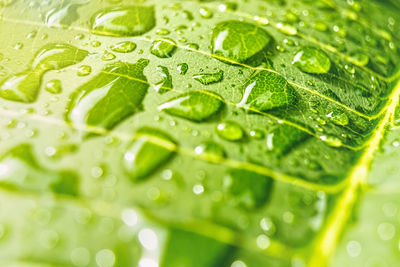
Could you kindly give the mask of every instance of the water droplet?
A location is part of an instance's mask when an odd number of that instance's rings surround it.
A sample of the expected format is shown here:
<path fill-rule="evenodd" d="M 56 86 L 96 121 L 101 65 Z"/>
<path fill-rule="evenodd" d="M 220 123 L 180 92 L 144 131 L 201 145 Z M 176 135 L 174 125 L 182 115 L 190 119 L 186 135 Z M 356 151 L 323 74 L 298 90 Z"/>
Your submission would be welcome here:
<path fill-rule="evenodd" d="M 156 32 L 157 35 L 168 35 L 170 34 L 170 30 L 163 28 L 161 29 L 157 29 Z"/>
<path fill-rule="evenodd" d="M 105 51 L 101 58 L 104 61 L 110 61 L 115 59 L 117 57 L 114 54 L 107 51 Z"/>
<path fill-rule="evenodd" d="M 293 60 L 292 64 L 293 64 L 302 71 L 307 73 L 314 74 L 321 74 L 328 73 L 331 68 L 331 61 L 325 52 L 324 52 L 318 48 L 310 47 L 304 47 L 299 51 L 297 52 Z"/>
<path fill-rule="evenodd" d="M 248 80 L 241 89 L 243 97 L 238 106 L 249 110 L 255 112 L 267 111 L 272 109 L 286 107 L 294 104 L 296 100 L 295 91 L 283 77 L 275 73 L 267 71 L 256 71 Z"/>
<path fill-rule="evenodd" d="M 279 31 L 285 34 L 290 35 L 296 35 L 297 33 L 297 29 L 291 25 L 283 23 L 277 23 L 276 26 Z"/>
<path fill-rule="evenodd" d="M 199 12 L 202 18 L 203 18 L 207 19 L 212 18 L 213 14 L 213 12 L 209 9 L 205 7 L 201 7 L 199 10 Z"/>
<path fill-rule="evenodd" d="M 155 40 L 152 44 L 152 48 L 151 46 L 150 52 L 154 55 L 160 58 L 168 58 L 172 57 L 173 54 L 176 49 L 176 44 L 173 40 L 168 38 L 163 38 L 165 39 L 161 39 Z"/>
<path fill-rule="evenodd" d="M 40 87 L 42 78 L 45 73 L 50 70 L 58 70 L 82 61 L 88 54 L 88 52 L 67 44 L 48 44 L 40 49 L 36 55 L 30 68 L 24 72 L 7 78 L 0 83 L 0 96 L 6 99 L 16 101 L 29 103 L 36 100 Z"/>
<path fill-rule="evenodd" d="M 20 42 L 17 43 L 12 47 L 17 50 L 21 50 L 24 46 L 24 44 Z"/>
<path fill-rule="evenodd" d="M 187 73 L 188 69 L 188 64 L 184 63 L 180 63 L 179 65 L 178 63 L 177 69 L 179 73 L 179 74 L 184 75 Z"/>
<path fill-rule="evenodd" d="M 226 156 L 225 150 L 218 144 L 212 141 L 207 141 L 195 147 L 195 153 L 206 160 L 213 161 L 219 161 L 223 160 Z"/>
<path fill-rule="evenodd" d="M 226 3 L 222 3 L 218 5 L 218 9 L 222 12 L 231 11 L 235 11 L 237 8 L 237 3 L 233 2 L 228 2 Z"/>
<path fill-rule="evenodd" d="M 140 59 L 137 63 L 117 62 L 107 65 L 102 72 L 78 88 L 72 95 L 67 111 L 66 118 L 79 130 L 85 130 L 87 125 L 91 126 L 95 126 L 107 129 L 111 129 L 122 121 L 140 110 L 142 101 L 147 93 L 148 86 L 147 79 L 143 73 L 145 67 L 148 65 L 149 61 L 145 59 Z"/>
<path fill-rule="evenodd" d="M 161 94 L 165 93 L 172 90 L 173 86 L 172 82 L 172 78 L 169 72 L 167 67 L 162 66 L 158 66 L 157 69 L 157 70 L 161 75 L 163 77 L 161 81 L 153 85 L 153 87 L 155 90 L 157 92 Z"/>
<path fill-rule="evenodd" d="M 238 123 L 231 121 L 227 121 L 221 123 L 217 125 L 216 130 L 217 134 L 222 138 L 229 141 L 239 141 L 243 139 L 244 137 L 244 132 L 242 128 Z"/>
<path fill-rule="evenodd" d="M 122 53 L 129 53 L 135 50 L 137 46 L 136 43 L 134 43 L 130 41 L 123 41 L 111 46 L 110 48 L 113 52 Z"/>
<path fill-rule="evenodd" d="M 251 130 L 249 133 L 250 137 L 256 139 L 263 139 L 265 135 L 263 131 L 262 130 L 254 129 L 255 130 Z"/>
<path fill-rule="evenodd" d="M 190 51 L 197 51 L 199 49 L 199 45 L 195 43 L 190 43 L 186 45 L 185 48 L 186 49 Z"/>
<path fill-rule="evenodd" d="M 136 6 L 132 6 L 111 8 L 102 10 L 93 16 L 91 26 L 92 32 L 99 35 L 116 36 L 137 36 L 145 33 L 151 30 L 155 25 L 155 15 L 154 6 Z"/>
<path fill-rule="evenodd" d="M 258 65 L 261 59 L 263 62 L 268 56 L 268 52 L 274 41 L 272 36 L 267 32 L 261 28 L 255 25 L 239 21 L 227 21 L 220 23 L 214 28 L 211 41 L 212 51 L 216 58 L 223 61 L 227 61 L 229 63 L 244 63 L 252 65 Z"/>
<path fill-rule="evenodd" d="M 45 18 L 45 23 L 50 27 L 63 27 L 71 25 L 74 22 L 79 19 L 79 14 L 77 11 L 78 7 L 79 7 L 85 4 L 89 3 L 89 1 L 85 0 L 81 1 L 71 1 L 61 2 L 61 4 L 47 12 Z"/>
<path fill-rule="evenodd" d="M 100 47 L 102 43 L 100 41 L 94 40 L 96 41 L 92 41 L 90 44 L 91 46 L 95 48 Z"/>
<path fill-rule="evenodd" d="M 77 73 L 77 75 L 80 76 L 85 76 L 90 75 L 92 71 L 92 67 L 88 65 L 82 65 L 78 68 Z"/>
<path fill-rule="evenodd" d="M 53 94 L 58 94 L 62 92 L 62 85 L 60 80 L 56 79 L 52 80 L 51 80 L 45 84 L 45 90 Z"/>
<path fill-rule="evenodd" d="M 208 85 L 220 82 L 223 78 L 223 71 L 221 70 L 215 73 L 197 74 L 192 77 L 194 79 L 197 81 L 198 81 L 204 85 Z"/>
<path fill-rule="evenodd" d="M 348 125 L 349 121 L 349 119 L 345 113 L 338 111 L 333 111 L 326 115 L 331 121 L 338 125 L 344 126 Z"/>
<path fill-rule="evenodd" d="M 176 149 L 176 145 L 170 136 L 165 133 L 155 129 L 146 127 L 138 130 L 135 136 L 135 140 L 130 144 L 124 155 L 123 165 L 125 170 L 129 175 L 132 181 L 137 181 L 145 179 L 161 165 L 167 162 L 174 153 Z"/>
<path fill-rule="evenodd" d="M 343 145 L 342 141 L 338 138 L 333 136 L 329 136 L 323 135 L 324 136 L 320 136 L 320 139 L 330 146 L 335 147 L 341 147 Z"/>
<path fill-rule="evenodd" d="M 211 92 L 198 90 L 200 91 L 191 91 L 180 95 L 171 99 L 165 103 L 159 106 L 158 109 L 167 113 L 171 115 L 181 117 L 190 120 L 194 121 L 199 122 L 209 119 L 219 111 L 223 104 L 221 97 Z"/>

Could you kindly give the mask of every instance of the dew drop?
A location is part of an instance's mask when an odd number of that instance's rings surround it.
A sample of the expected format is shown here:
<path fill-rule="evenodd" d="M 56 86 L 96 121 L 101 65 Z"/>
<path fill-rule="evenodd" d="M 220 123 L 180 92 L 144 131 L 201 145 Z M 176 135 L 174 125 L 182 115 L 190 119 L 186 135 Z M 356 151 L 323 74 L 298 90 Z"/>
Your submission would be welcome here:
<path fill-rule="evenodd" d="M 133 5 L 131 6 L 111 8 L 102 10 L 95 14 L 92 19 L 91 28 L 92 32 L 99 35 L 114 36 L 137 36 L 145 33 L 151 30 L 156 25 L 154 6 L 145 6 Z"/>
<path fill-rule="evenodd" d="M 307 73 L 314 74 L 324 74 L 329 72 L 331 68 L 331 61 L 325 52 L 324 52 L 318 48 L 312 47 L 304 47 L 298 51 L 295 56 L 292 63 L 294 65 L 302 71 Z"/>
<path fill-rule="evenodd" d="M 60 94 L 62 91 L 62 85 L 60 80 L 56 79 L 52 80 L 51 80 L 46 83 L 44 89 L 45 87 L 45 90 L 53 94 Z"/>
<path fill-rule="evenodd" d="M 239 141 L 243 139 L 244 137 L 244 132 L 242 128 L 238 123 L 231 121 L 227 121 L 221 123 L 217 125 L 216 130 L 217 134 L 222 138 L 229 141 Z"/>
<path fill-rule="evenodd" d="M 122 53 L 129 53 L 135 50 L 137 46 L 136 44 L 130 41 L 123 41 L 111 46 L 110 48 L 113 52 Z"/>
<path fill-rule="evenodd" d="M 159 39 L 154 41 L 150 49 L 150 52 L 154 55 L 160 58 L 168 58 L 172 57 L 173 54 L 176 49 L 177 44 L 171 39 L 167 38 L 163 38 L 165 39 Z"/>

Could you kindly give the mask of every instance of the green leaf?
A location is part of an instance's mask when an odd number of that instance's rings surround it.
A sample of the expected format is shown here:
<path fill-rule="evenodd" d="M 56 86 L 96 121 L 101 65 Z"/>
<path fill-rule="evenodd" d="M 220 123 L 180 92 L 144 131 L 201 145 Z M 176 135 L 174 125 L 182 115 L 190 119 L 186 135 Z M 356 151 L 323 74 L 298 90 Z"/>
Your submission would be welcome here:
<path fill-rule="evenodd" d="M 200 0 L 183 1 L 179 0 L 80 0 L 46 1 L 0 0 L 0 204 L 0 266 L 212 266 L 251 267 L 396 265 L 398 261 L 398 172 L 395 166 L 399 158 L 400 38 L 398 5 L 395 1 L 283 0 Z"/>

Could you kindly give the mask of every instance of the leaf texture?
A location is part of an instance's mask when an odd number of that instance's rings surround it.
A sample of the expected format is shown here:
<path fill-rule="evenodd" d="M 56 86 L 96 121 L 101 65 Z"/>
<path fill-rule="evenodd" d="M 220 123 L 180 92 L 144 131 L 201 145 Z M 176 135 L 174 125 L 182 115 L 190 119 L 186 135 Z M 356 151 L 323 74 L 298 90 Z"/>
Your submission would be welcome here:
<path fill-rule="evenodd" d="M 383 259 L 387 266 L 395 266 L 398 261 L 397 178 L 396 164 L 399 154 L 400 39 L 400 15 L 397 1 L 288 0 L 184 1 L 73 0 L 55 1 L 0 0 L 0 266 L 138 266 L 142 267 L 225 266 L 362 266 Z"/>

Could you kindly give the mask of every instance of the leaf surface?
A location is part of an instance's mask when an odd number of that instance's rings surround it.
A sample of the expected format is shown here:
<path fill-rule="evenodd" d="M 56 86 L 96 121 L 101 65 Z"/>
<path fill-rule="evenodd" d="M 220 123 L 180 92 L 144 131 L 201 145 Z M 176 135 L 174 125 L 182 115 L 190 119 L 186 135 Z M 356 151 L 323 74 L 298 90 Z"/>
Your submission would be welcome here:
<path fill-rule="evenodd" d="M 399 8 L 395 1 L 283 0 L 192 1 L 172 0 L 160 1 L 92 0 L 43 1 L 8 0 L 0 2 L 0 198 L 0 266 L 175 266 L 335 266 L 372 264 L 383 257 L 388 267 L 397 261 L 397 174 L 398 146 L 400 51 Z M 375 242 L 385 244 L 376 251 Z"/>

